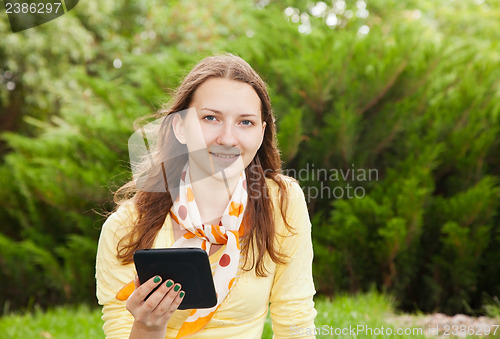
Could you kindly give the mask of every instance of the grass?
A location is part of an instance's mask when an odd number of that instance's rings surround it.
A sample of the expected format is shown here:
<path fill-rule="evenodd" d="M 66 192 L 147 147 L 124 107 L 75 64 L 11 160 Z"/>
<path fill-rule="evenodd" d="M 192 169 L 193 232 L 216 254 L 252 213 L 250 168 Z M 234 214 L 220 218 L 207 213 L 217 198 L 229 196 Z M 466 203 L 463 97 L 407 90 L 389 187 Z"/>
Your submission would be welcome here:
<path fill-rule="evenodd" d="M 395 335 L 397 327 L 389 323 L 386 319 L 394 317 L 394 301 L 386 295 L 371 292 L 366 294 L 353 296 L 341 295 L 332 300 L 326 299 L 320 299 L 316 301 L 316 307 L 318 314 L 315 321 L 315 326 L 320 329 L 317 333 L 317 338 L 405 338 L 409 337 L 416 338 L 426 338 L 422 335 Z M 387 332 L 395 333 L 389 336 Z"/>
<path fill-rule="evenodd" d="M 101 309 L 92 309 L 84 305 L 76 307 L 69 306 L 56 308 L 45 312 L 37 310 L 33 313 L 29 313 L 21 315 L 13 314 L 0 318 L 0 329 L 1 337 L 7 339 L 24 339 L 28 338 L 33 339 L 61 339 L 70 338 L 74 339 L 105 338 L 102 330 Z"/>
<path fill-rule="evenodd" d="M 389 297 L 378 293 L 368 293 L 363 295 L 351 296 L 344 295 L 335 297 L 332 301 L 326 298 L 317 298 L 316 303 L 317 315 L 315 324 L 318 329 L 317 338 L 375 338 L 379 339 L 390 338 L 426 338 L 422 335 L 395 335 L 398 327 L 387 320 L 395 317 L 393 300 Z M 101 310 L 90 308 L 86 306 L 73 307 L 67 306 L 44 312 L 38 310 L 33 313 L 18 315 L 14 314 L 0 318 L 0 332 L 3 339 L 23 339 L 28 338 L 39 339 L 62 339 L 69 338 L 73 339 L 104 338 L 102 330 Z M 267 318 L 262 338 L 268 339 L 272 338 L 271 321 L 269 317 Z M 354 336 L 348 331 L 352 328 L 356 332 L 357 326 L 366 326 Z M 385 335 L 377 333 L 384 326 Z M 393 335 L 387 335 L 387 328 L 391 328 Z M 343 328 L 346 335 L 339 333 Z M 412 330 L 412 327 L 404 326 L 408 330 Z M 479 338 L 472 336 L 468 338 Z"/>

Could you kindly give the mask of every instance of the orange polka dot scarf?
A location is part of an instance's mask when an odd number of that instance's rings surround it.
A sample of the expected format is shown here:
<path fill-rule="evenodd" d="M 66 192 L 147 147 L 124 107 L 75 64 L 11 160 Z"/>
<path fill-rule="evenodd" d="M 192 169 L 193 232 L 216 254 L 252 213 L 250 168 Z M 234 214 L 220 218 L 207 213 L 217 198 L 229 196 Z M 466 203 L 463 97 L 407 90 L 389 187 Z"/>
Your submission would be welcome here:
<path fill-rule="evenodd" d="M 187 164 L 181 175 L 181 180 L 179 190 L 179 196 L 174 203 L 170 211 L 173 219 L 187 232 L 173 243 L 172 247 L 200 247 L 209 253 L 211 244 L 222 244 L 226 246 L 219 260 L 212 269 L 215 287 L 217 294 L 217 305 L 209 309 L 194 309 L 181 327 L 177 336 L 179 338 L 194 334 L 206 326 L 219 306 L 228 294 L 237 276 L 239 267 L 240 257 L 239 231 L 241 226 L 248 195 L 246 185 L 246 178 L 243 170 L 235 189 L 218 225 L 202 224 L 198 208 L 196 204 L 189 176 L 189 169 Z"/>

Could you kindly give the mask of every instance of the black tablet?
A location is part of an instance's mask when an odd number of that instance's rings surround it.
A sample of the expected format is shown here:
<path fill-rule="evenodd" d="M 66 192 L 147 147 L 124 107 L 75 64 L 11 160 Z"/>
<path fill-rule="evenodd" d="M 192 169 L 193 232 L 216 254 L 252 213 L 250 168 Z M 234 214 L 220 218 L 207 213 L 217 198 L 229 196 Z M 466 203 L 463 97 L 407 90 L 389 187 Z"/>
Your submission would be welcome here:
<path fill-rule="evenodd" d="M 135 264 L 140 283 L 142 284 L 151 278 L 157 275 L 161 276 L 163 282 L 169 279 L 181 284 L 182 288 L 186 293 L 178 309 L 210 308 L 216 305 L 217 299 L 209 259 L 206 251 L 200 248 L 167 248 L 165 249 L 146 249 L 135 252 L 134 259 Z"/>

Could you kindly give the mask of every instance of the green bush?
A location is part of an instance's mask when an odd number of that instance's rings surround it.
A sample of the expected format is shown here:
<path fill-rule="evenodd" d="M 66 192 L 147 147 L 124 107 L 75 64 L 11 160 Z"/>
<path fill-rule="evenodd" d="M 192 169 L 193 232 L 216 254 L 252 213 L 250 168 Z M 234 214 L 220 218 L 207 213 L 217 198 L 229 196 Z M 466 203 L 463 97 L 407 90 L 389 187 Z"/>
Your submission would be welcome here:
<path fill-rule="evenodd" d="M 315 219 L 313 233 L 316 255 L 315 268 L 317 288 L 324 293 L 366 290 L 374 281 L 380 289 L 394 292 L 404 309 L 440 310 L 446 312 L 473 312 L 480 309 L 481 293 L 499 294 L 500 267 L 498 263 L 499 201 L 500 196 L 498 159 L 500 116 L 498 70 L 498 46 L 494 38 L 500 11 L 487 5 L 447 3 L 447 7 L 434 6 L 429 2 L 401 2 L 393 8 L 374 1 L 372 16 L 365 22 L 370 28 L 368 36 L 359 36 L 359 23 L 348 22 L 343 30 L 334 32 L 314 28 L 310 35 L 288 35 L 285 24 L 261 35 L 257 30 L 254 47 L 265 45 L 255 62 L 264 68 L 274 95 L 280 127 L 291 126 L 290 117 L 303 118 L 295 130 L 280 131 L 288 168 L 299 169 L 309 168 L 309 177 L 299 178 L 311 201 L 310 207 Z M 361 199 L 345 197 L 357 187 Z M 457 28 L 464 21 L 474 26 L 464 31 Z M 313 197 L 318 192 L 323 193 L 322 199 Z M 349 176 L 335 175 L 341 171 Z M 320 169 L 328 170 L 327 177 Z"/>
<path fill-rule="evenodd" d="M 439 310 L 447 312 L 479 312 L 483 296 L 500 296 L 500 220 L 499 211 L 500 110 L 498 68 L 499 7 L 493 3 L 410 1 L 367 1 L 365 13 L 361 1 L 326 6 L 321 14 L 304 1 L 270 2 L 220 1 L 210 4 L 200 1 L 173 1 L 167 6 L 155 2 L 123 1 L 108 3 L 87 1 L 52 23 L 19 33 L 9 34 L 6 18 L 0 18 L 0 33 L 8 38 L 0 42 L 0 73 L 9 70 L 17 86 L 10 92 L 0 78 L 0 112 L 7 117 L 15 113 L 16 124 L 2 125 L 3 135 L 4 146 L 0 169 L 0 273 L 0 299 L 11 308 L 71 302 L 94 302 L 94 263 L 98 233 L 104 219 L 100 214 L 112 209 L 111 192 L 129 179 L 127 143 L 135 120 L 157 110 L 188 69 L 202 57 L 222 50 L 242 55 L 268 82 L 278 126 L 278 137 L 287 173 L 294 175 L 308 169 L 300 181 L 309 203 L 315 250 L 314 272 L 317 289 L 324 294 L 365 291 L 373 285 L 395 294 L 403 309 Z M 71 27 L 61 44 L 58 39 L 66 27 Z"/>

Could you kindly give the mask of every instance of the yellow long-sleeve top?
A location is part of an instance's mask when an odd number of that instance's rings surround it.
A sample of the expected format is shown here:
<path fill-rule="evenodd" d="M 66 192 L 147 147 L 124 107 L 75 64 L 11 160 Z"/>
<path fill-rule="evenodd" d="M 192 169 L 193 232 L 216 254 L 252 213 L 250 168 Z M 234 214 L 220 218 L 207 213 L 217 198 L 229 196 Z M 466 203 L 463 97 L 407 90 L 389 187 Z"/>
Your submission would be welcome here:
<path fill-rule="evenodd" d="M 314 333 L 314 319 L 316 315 L 313 299 L 315 292 L 312 276 L 312 264 L 313 254 L 311 238 L 311 225 L 303 192 L 297 182 L 289 183 L 287 191 L 289 203 L 286 209 L 286 217 L 293 230 L 294 235 L 288 231 L 281 216 L 279 200 L 279 188 L 273 180 L 266 179 L 274 210 L 274 216 L 280 252 L 286 254 L 289 258 L 286 264 L 276 264 L 266 255 L 265 266 L 269 273 L 266 278 L 255 275 L 255 270 L 243 271 L 207 326 L 191 338 L 261 338 L 269 304 L 274 338 L 282 338 L 315 337 L 307 334 Z M 129 231 L 135 217 L 133 203 L 123 205 L 107 219 L 102 228 L 98 246 L 96 265 L 97 297 L 103 308 L 104 331 L 107 338 L 128 338 L 135 318 L 126 310 L 125 301 L 116 300 L 116 293 L 126 284 L 133 280 L 136 273 L 134 264 L 122 265 L 116 256 L 118 240 Z M 170 216 L 167 217 L 154 242 L 153 248 L 168 248 L 175 242 Z M 191 310 L 177 310 L 168 322 L 166 338 L 174 338 Z M 222 253 L 224 246 L 210 256 L 211 263 L 216 262 Z"/>

